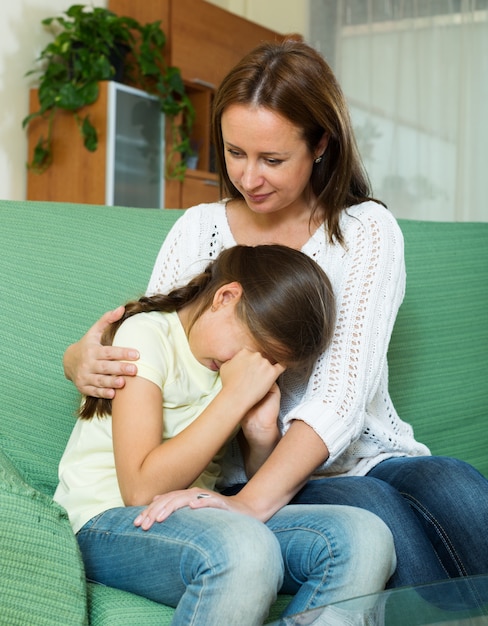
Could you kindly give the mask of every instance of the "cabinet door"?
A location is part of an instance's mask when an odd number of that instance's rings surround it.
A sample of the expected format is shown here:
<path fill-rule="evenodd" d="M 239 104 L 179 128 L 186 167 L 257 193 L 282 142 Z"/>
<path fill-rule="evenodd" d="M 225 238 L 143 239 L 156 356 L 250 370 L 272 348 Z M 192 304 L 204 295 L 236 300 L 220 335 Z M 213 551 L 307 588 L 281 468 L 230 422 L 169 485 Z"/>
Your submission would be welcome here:
<path fill-rule="evenodd" d="M 99 84 L 99 97 L 95 103 L 81 110 L 80 116 L 88 115 L 98 134 L 98 149 L 92 153 L 84 147 L 76 121 L 72 113 L 63 111 L 56 112 L 52 138 L 53 162 L 45 172 L 38 174 L 28 171 L 27 182 L 27 199 L 66 202 L 159 208 L 164 206 L 164 119 L 157 100 L 141 91 L 117 83 L 104 81 Z M 46 136 L 48 120 L 36 118 L 30 126 L 28 133 L 30 159 L 40 134 Z M 37 90 L 31 90 L 31 113 L 39 108 Z"/>
<path fill-rule="evenodd" d="M 164 207 L 164 176 L 165 160 L 164 137 L 165 119 L 160 107 L 158 99 L 139 90 L 111 81 L 108 85 L 109 91 L 107 119 L 108 126 L 107 157 L 106 205 L 158 208 Z"/>

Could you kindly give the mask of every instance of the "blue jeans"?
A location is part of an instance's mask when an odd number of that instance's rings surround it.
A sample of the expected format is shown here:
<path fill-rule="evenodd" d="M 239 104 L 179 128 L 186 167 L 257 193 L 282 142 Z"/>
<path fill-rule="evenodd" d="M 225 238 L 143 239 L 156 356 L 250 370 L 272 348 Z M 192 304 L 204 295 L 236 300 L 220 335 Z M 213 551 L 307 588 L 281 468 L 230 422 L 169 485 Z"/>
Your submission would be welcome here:
<path fill-rule="evenodd" d="M 325 506 L 286 506 L 264 524 L 250 517 L 216 509 L 180 509 L 163 522 L 155 525 L 147 532 L 135 527 L 132 522 L 143 507 L 130 507 L 111 509 L 90 520 L 77 535 L 88 579 L 131 592 L 177 608 L 171 624 L 185 626 L 212 626 L 219 624 L 250 626 L 263 624 L 278 591 L 296 594 L 285 613 L 291 614 L 356 595 L 382 590 L 395 566 L 395 558 L 391 533 L 383 522 L 367 511 L 350 507 Z"/>
<path fill-rule="evenodd" d="M 435 457 L 391 458 L 380 463 L 364 477 L 346 477 L 328 478 L 309 481 L 292 502 L 304 504 L 314 503 L 343 504 L 360 507 L 373 512 L 386 522 L 393 534 L 397 559 L 397 570 L 386 586 L 392 587 L 429 582 L 447 578 L 488 573 L 488 480 L 471 466 L 455 458 Z"/>

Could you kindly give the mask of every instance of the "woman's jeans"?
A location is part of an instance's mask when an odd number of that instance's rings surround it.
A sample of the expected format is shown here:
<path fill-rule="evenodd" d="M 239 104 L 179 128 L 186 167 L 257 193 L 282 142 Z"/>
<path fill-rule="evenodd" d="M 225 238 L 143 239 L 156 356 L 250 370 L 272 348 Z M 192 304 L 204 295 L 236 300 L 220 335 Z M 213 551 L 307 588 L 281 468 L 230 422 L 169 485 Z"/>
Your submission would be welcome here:
<path fill-rule="evenodd" d="M 488 573 L 488 481 L 473 467 L 457 459 L 435 457 L 391 458 L 380 463 L 364 477 L 341 477 L 312 480 L 298 493 L 292 502 L 304 504 L 314 503 L 343 504 L 360 507 L 373 512 L 386 522 L 393 534 L 397 559 L 397 570 L 386 586 L 391 587 L 423 583 L 446 578 Z"/>
<path fill-rule="evenodd" d="M 356 595 L 375 592 L 383 588 L 395 566 L 392 534 L 381 520 L 367 511 L 350 507 L 289 505 L 283 508 L 264 524 L 250 517 L 217 509 L 180 509 L 163 522 L 154 524 L 148 532 L 136 527 L 132 523 L 143 507 L 130 507 L 111 509 L 90 520 L 77 535 L 88 579 L 131 592 L 176 608 L 172 624 L 184 626 L 214 626 L 218 624 L 249 626 L 262 624 L 278 592 L 296 594 L 285 612 L 289 615 Z"/>

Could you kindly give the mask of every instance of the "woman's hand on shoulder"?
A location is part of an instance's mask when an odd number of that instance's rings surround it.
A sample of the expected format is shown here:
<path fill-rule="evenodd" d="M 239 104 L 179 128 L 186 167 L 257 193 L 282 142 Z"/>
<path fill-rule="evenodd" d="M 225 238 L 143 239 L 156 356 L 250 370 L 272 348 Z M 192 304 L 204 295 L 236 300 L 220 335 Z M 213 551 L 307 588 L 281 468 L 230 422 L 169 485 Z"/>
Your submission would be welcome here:
<path fill-rule="evenodd" d="M 110 324 L 119 320 L 123 314 L 124 308 L 119 306 L 116 310 L 105 313 L 88 331 L 79 341 L 69 346 L 65 352 L 63 360 L 64 372 L 67 379 L 71 380 L 82 394 L 95 397 L 112 399 L 116 389 L 124 386 L 125 382 L 124 376 L 133 376 L 138 372 L 135 364 L 122 362 L 122 360 L 133 361 L 139 358 L 137 351 L 127 348 L 101 345 L 101 338 L 104 331 Z"/>

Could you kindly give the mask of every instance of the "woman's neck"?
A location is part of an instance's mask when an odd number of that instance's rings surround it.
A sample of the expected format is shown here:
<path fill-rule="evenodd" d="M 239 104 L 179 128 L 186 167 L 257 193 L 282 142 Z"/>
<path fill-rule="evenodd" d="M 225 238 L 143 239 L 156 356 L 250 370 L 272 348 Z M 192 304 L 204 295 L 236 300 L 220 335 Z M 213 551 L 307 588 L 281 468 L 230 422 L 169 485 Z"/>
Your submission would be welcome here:
<path fill-rule="evenodd" d="M 275 212 L 262 214 L 251 211 L 243 200 L 236 199 L 227 202 L 227 218 L 229 226 L 236 243 L 244 245 L 255 245 L 276 243 L 300 250 L 324 221 L 311 218 L 311 211 L 309 207 L 284 209 Z"/>

